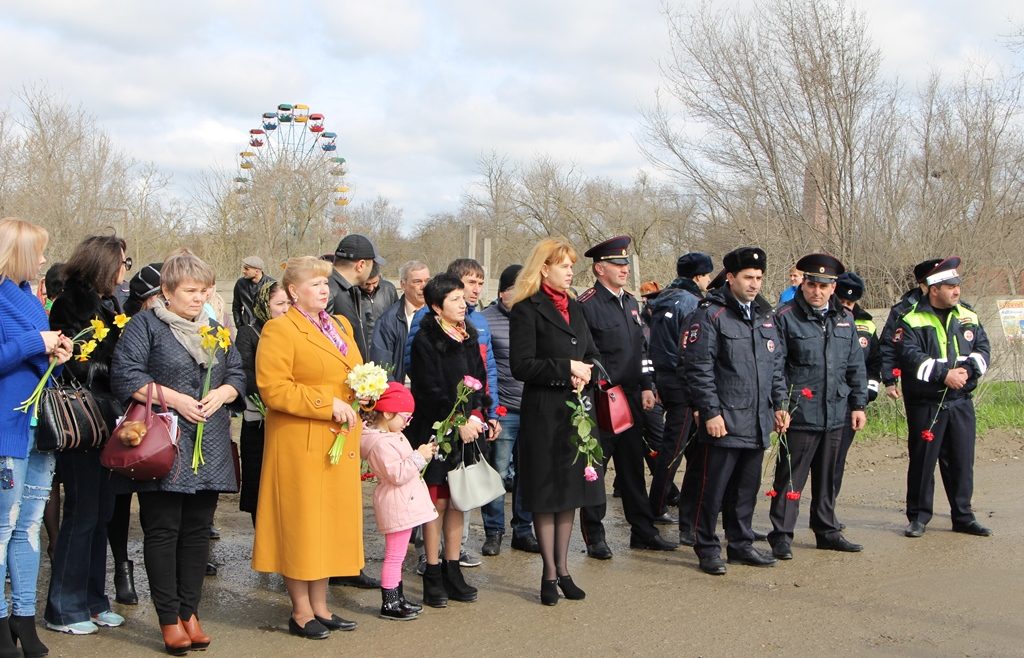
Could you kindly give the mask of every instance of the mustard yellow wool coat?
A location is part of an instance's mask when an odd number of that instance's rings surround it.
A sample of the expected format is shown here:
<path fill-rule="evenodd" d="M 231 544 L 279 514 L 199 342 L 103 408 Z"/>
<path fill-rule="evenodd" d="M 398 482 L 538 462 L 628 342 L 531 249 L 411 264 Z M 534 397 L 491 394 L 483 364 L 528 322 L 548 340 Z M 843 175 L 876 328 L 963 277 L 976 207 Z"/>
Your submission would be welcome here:
<path fill-rule="evenodd" d="M 328 453 L 340 424 L 332 420 L 332 402 L 335 397 L 350 403 L 355 397 L 345 380 L 352 368 L 363 362 L 347 319 L 335 316 L 343 327 L 342 336 L 348 340 L 348 352 L 345 356 L 300 312 L 293 308 L 283 316 L 265 323 L 256 355 L 256 377 L 261 396 L 267 408 L 264 453 L 260 485 L 252 566 L 255 571 L 280 573 L 289 578 L 309 581 L 335 576 L 356 575 L 364 565 L 362 495 L 360 483 L 360 445 L 361 423 L 347 430 L 343 454 L 336 466 L 329 463 Z"/>

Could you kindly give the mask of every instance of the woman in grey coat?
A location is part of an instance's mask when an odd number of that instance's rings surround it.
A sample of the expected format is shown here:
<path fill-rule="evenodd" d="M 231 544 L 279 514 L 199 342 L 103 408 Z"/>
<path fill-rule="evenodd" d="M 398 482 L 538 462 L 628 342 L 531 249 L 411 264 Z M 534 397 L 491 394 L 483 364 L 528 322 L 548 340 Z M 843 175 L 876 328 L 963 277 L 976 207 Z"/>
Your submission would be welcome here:
<path fill-rule="evenodd" d="M 155 482 L 121 481 L 123 487 L 139 493 L 140 519 L 144 534 L 144 561 L 167 652 L 177 656 L 209 645 L 211 639 L 202 631 L 197 614 L 209 548 L 209 531 L 220 492 L 235 492 L 237 487 L 231 450 L 230 419 L 227 405 L 244 401 L 245 379 L 240 359 L 234 346 L 217 351 L 208 395 L 201 394 L 206 372 L 207 354 L 200 344 L 199 327 L 210 323 L 202 307 L 215 278 L 212 268 L 190 252 L 184 249 L 168 257 L 161 270 L 161 286 L 166 305 L 138 313 L 126 326 L 117 345 L 113 362 L 113 391 L 120 399 L 145 401 L 148 384 L 158 384 L 166 402 L 178 417 L 179 453 L 169 475 Z M 197 424 L 205 422 L 202 445 L 203 464 L 195 472 L 191 469 Z"/>

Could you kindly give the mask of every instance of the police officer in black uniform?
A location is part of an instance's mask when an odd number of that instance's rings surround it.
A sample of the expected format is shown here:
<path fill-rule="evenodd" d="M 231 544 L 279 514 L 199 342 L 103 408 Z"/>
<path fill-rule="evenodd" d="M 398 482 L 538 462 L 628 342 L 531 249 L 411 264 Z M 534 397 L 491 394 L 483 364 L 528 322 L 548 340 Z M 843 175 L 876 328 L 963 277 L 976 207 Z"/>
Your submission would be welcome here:
<path fill-rule="evenodd" d="M 791 548 L 802 496 L 809 474 L 811 478 L 810 526 L 815 535 L 817 548 L 858 553 L 864 547 L 846 540 L 835 516 L 835 464 L 844 428 L 849 425 L 856 431 L 863 428 L 866 421 L 867 387 L 864 359 L 853 319 L 833 296 L 837 278 L 846 270 L 839 260 L 826 254 L 811 254 L 800 259 L 795 266 L 805 275 L 795 298 L 776 309 L 776 320 L 780 341 L 778 348 L 784 358 L 792 418 L 788 432 L 781 438 L 771 495 L 770 513 L 773 529 L 769 536 L 773 554 L 777 559 L 792 559 Z"/>
<path fill-rule="evenodd" d="M 909 523 L 905 531 L 907 537 L 920 537 L 933 516 L 934 468 L 937 462 L 950 505 L 953 532 L 989 537 L 992 532 L 977 521 L 972 508 L 976 421 L 972 394 L 990 362 L 990 346 L 986 333 L 973 309 L 960 300 L 959 258 L 951 257 L 939 263 L 925 277 L 927 292 L 910 311 L 903 316 L 893 338 L 901 368 L 908 428 L 909 461 L 907 483 L 906 512 Z"/>
<path fill-rule="evenodd" d="M 640 420 L 645 410 L 653 408 L 655 401 L 651 377 L 643 373 L 644 347 L 643 329 L 639 306 L 635 298 L 624 289 L 630 272 L 627 250 L 631 240 L 628 236 L 618 236 L 594 246 L 584 254 L 593 260 L 593 271 L 597 280 L 594 286 L 580 295 L 578 299 L 611 382 L 622 386 L 630 402 L 634 425 L 621 434 L 613 435 L 602 432 L 600 437 L 606 460 L 613 458 L 625 516 L 631 527 L 630 548 L 654 550 L 675 550 L 676 544 L 663 539 L 655 527 L 648 501 L 645 478 L 645 451 Z M 589 557 L 608 559 L 613 555 L 606 542 L 603 521 L 606 511 L 606 503 L 580 509 L 581 525 Z"/>
<path fill-rule="evenodd" d="M 913 276 L 918 286 L 906 291 L 899 301 L 891 307 L 879 338 L 879 344 L 881 364 L 881 380 L 886 389 L 887 396 L 893 399 L 899 399 L 900 395 L 897 385 L 900 378 L 900 371 L 898 367 L 898 345 L 894 343 L 892 339 L 902 317 L 914 307 L 921 298 L 922 294 L 927 294 L 927 286 L 924 282 L 927 275 L 943 259 L 928 259 L 917 264 L 913 269 Z"/>
<path fill-rule="evenodd" d="M 786 390 L 774 316 L 770 303 L 759 294 L 766 265 L 765 251 L 755 247 L 744 247 L 728 253 L 722 261 L 728 273 L 726 286 L 709 294 L 694 313 L 686 333 L 688 342 L 682 354 L 684 378 L 689 399 L 700 415 L 698 436 L 705 472 L 695 511 L 696 551 L 703 572 L 719 576 L 727 571 L 720 555 L 721 547 L 715 531 L 723 499 L 734 500 L 734 515 L 722 515 L 728 542 L 727 554 L 730 562 L 760 566 L 774 565 L 776 559 L 755 548 L 751 523 L 760 482 L 762 459 L 773 429 L 784 432 L 790 419 L 785 408 Z"/>

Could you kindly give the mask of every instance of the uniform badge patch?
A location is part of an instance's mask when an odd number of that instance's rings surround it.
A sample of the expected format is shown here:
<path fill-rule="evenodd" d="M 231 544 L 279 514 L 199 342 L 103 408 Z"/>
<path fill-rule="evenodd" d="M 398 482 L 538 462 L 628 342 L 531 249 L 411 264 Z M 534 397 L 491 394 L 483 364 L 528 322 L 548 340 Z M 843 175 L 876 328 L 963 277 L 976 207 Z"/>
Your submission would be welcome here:
<path fill-rule="evenodd" d="M 775 342 L 772 340 L 768 340 L 766 345 L 769 352 L 772 353 L 775 351 Z"/>
<path fill-rule="evenodd" d="M 968 329 L 964 331 L 964 338 L 968 341 L 973 341 L 975 336 L 973 331 Z"/>
<path fill-rule="evenodd" d="M 698 341 L 700 324 L 693 324 L 688 331 L 688 342 L 692 344 Z"/>
<path fill-rule="evenodd" d="M 901 343 L 903 339 L 904 333 L 904 329 L 901 327 L 897 329 L 893 335 L 892 340 L 893 343 Z"/>
<path fill-rule="evenodd" d="M 867 348 L 869 343 L 868 338 L 863 336 L 862 335 L 859 339 L 860 346 L 863 348 Z"/>

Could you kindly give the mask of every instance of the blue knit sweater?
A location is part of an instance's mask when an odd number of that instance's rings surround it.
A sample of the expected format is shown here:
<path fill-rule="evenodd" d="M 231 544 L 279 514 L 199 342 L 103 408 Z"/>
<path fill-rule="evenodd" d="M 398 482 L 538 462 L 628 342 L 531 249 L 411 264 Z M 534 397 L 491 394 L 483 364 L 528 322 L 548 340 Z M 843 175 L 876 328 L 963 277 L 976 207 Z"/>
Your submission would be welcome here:
<path fill-rule="evenodd" d="M 16 411 L 16 407 L 29 396 L 48 367 L 45 344 L 39 332 L 49 329 L 48 320 L 40 302 L 33 294 L 28 283 L 16 284 L 6 277 L 0 284 L 0 457 L 27 458 L 28 451 L 30 414 Z"/>

